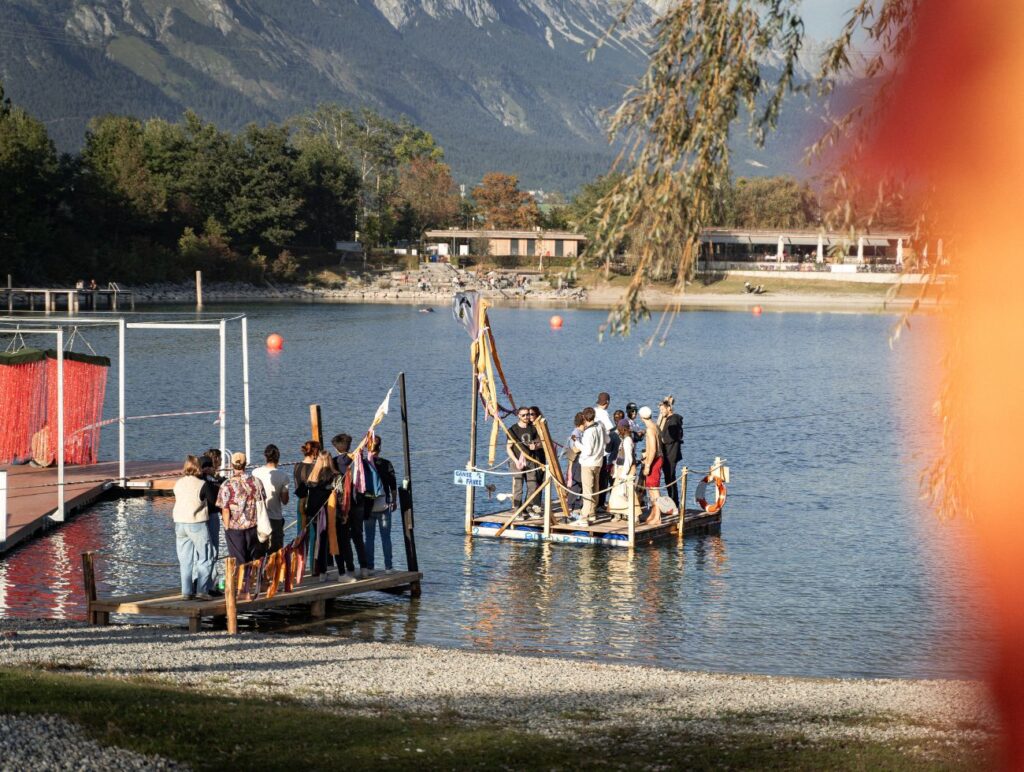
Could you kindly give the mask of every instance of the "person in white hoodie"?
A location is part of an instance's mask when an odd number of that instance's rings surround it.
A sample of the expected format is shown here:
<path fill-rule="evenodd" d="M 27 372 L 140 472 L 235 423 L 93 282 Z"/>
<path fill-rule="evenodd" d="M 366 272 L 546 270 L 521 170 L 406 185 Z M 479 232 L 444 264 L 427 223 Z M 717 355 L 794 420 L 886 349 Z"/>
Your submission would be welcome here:
<path fill-rule="evenodd" d="M 206 503 L 200 494 L 206 481 L 201 476 L 201 468 L 197 457 L 189 454 L 185 461 L 181 477 L 174 483 L 173 492 L 175 501 L 172 516 L 175 526 L 176 549 L 179 562 L 182 600 L 212 600 L 210 593 L 215 558 L 207 524 L 209 516 Z"/>
<path fill-rule="evenodd" d="M 605 449 L 607 438 L 603 424 L 595 420 L 595 409 L 587 406 L 582 412 L 585 424 L 582 434 L 575 446 L 579 453 L 578 461 L 580 462 L 583 504 L 581 518 L 585 518 L 588 524 L 593 524 L 601 471 L 604 464 Z"/>

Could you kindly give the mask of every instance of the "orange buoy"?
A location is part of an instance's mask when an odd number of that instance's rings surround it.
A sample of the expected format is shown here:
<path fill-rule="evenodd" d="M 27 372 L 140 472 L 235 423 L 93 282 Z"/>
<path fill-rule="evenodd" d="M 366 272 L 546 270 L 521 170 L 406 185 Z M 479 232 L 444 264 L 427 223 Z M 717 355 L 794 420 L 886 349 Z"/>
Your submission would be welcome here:
<path fill-rule="evenodd" d="M 757 316 L 761 315 L 763 310 L 761 306 L 757 305 L 753 307 L 752 311 L 753 315 Z"/>
<path fill-rule="evenodd" d="M 283 347 L 283 339 L 278 333 L 273 333 L 266 338 L 266 346 L 269 351 L 280 351 Z"/>
<path fill-rule="evenodd" d="M 563 318 L 558 315 L 554 315 L 550 317 L 549 323 L 552 330 L 562 329 L 563 323 Z"/>

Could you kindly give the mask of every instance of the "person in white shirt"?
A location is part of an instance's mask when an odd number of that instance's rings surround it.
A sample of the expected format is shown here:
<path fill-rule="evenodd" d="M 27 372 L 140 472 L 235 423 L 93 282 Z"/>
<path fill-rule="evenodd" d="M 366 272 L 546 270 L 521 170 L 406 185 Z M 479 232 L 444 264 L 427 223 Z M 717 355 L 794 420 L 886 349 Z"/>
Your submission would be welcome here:
<path fill-rule="evenodd" d="M 588 407 L 583 410 L 585 424 L 581 437 L 576 443 L 576 448 L 579 452 L 579 461 L 581 472 L 583 506 L 581 518 L 585 518 L 588 524 L 593 524 L 596 507 L 600 476 L 604 461 L 607 439 L 603 425 L 595 420 L 595 408 Z"/>
<path fill-rule="evenodd" d="M 278 551 L 283 546 L 284 530 L 284 519 L 283 506 L 287 505 L 289 500 L 288 475 L 278 468 L 280 457 L 280 451 L 276 445 L 270 443 L 263 452 L 267 463 L 253 471 L 253 476 L 262 482 L 266 495 L 266 507 L 272 530 L 268 552 Z"/>
<path fill-rule="evenodd" d="M 595 418 L 602 426 L 605 432 L 607 438 L 615 428 L 614 424 L 608 410 L 610 403 L 610 395 L 605 392 L 600 392 L 597 397 L 597 403 L 594 408 Z"/>

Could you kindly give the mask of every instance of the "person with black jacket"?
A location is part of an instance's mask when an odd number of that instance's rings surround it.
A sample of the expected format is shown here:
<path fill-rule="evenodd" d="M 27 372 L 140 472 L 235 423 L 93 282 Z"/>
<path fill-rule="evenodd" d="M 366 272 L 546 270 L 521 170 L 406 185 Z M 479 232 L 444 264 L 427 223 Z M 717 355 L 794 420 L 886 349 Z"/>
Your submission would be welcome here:
<path fill-rule="evenodd" d="M 374 436 L 368 445 L 364 462 L 366 466 L 366 490 L 363 496 L 364 541 L 367 564 L 366 575 L 373 575 L 375 559 L 375 542 L 376 530 L 380 531 L 385 573 L 393 573 L 391 535 L 391 526 L 393 515 L 398 505 L 397 479 L 393 465 L 390 461 L 379 456 L 381 441 L 380 436 Z"/>
<path fill-rule="evenodd" d="M 684 433 L 682 416 L 674 412 L 674 397 L 670 395 L 663 400 L 660 405 L 660 414 L 658 427 L 661 441 L 663 462 L 662 472 L 669 497 L 673 500 L 682 513 L 684 503 L 680 501 L 679 490 L 676 475 L 676 468 L 681 460 L 681 449 Z"/>

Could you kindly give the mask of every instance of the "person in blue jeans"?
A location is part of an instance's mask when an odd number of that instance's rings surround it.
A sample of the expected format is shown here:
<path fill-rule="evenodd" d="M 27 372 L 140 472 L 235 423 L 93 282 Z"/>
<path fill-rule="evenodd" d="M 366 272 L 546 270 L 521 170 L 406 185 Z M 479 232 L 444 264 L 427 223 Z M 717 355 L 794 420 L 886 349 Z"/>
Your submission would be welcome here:
<path fill-rule="evenodd" d="M 181 596 L 183 600 L 197 599 L 207 601 L 212 599 L 210 592 L 215 559 L 207 523 L 209 516 L 207 506 L 201 495 L 205 482 L 202 478 L 199 460 L 190 454 L 186 459 L 182 472 L 183 476 L 176 481 L 173 488 L 175 502 L 172 515 L 175 529 L 176 549 L 179 562 L 181 585 Z"/>
<path fill-rule="evenodd" d="M 381 536 L 381 545 L 386 573 L 393 573 L 392 550 L 390 531 L 393 514 L 397 508 L 397 482 L 393 464 L 388 460 L 380 457 L 381 440 L 380 436 L 375 436 L 367 448 L 366 457 L 366 491 L 363 497 L 364 538 L 368 574 L 372 574 L 375 566 L 375 538 L 378 528 Z"/>

